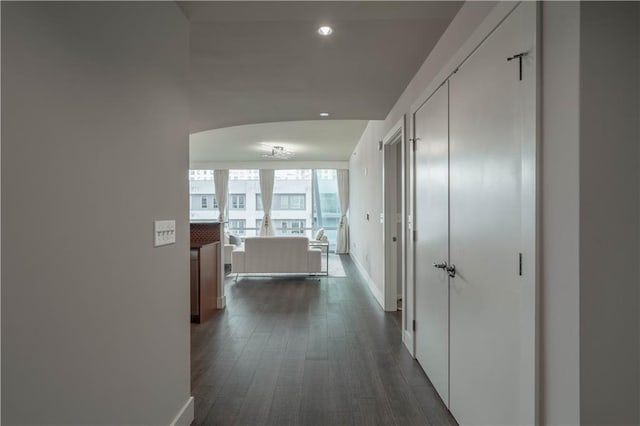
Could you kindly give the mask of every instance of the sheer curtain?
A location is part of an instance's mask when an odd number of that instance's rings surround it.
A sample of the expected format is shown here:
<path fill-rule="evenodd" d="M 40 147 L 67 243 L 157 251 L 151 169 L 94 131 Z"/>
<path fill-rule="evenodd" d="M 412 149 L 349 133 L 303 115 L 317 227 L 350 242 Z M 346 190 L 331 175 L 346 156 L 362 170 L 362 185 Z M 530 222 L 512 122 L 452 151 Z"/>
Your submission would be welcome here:
<path fill-rule="evenodd" d="M 265 170 L 261 169 L 259 172 L 259 176 L 262 206 L 264 213 L 259 233 L 260 236 L 270 236 L 275 235 L 270 217 L 271 213 L 272 200 L 273 196 L 274 180 L 275 175 L 274 170 Z"/>
<path fill-rule="evenodd" d="M 348 228 L 347 213 L 349 205 L 349 170 L 337 170 L 337 179 L 338 193 L 340 204 L 341 215 L 338 230 L 336 249 L 336 253 L 341 254 L 347 254 L 349 251 L 349 233 Z"/>
<path fill-rule="evenodd" d="M 214 181 L 216 200 L 218 205 L 219 211 L 219 215 L 218 219 L 220 223 L 225 221 L 225 216 L 227 199 L 229 172 L 228 170 L 214 170 Z"/>

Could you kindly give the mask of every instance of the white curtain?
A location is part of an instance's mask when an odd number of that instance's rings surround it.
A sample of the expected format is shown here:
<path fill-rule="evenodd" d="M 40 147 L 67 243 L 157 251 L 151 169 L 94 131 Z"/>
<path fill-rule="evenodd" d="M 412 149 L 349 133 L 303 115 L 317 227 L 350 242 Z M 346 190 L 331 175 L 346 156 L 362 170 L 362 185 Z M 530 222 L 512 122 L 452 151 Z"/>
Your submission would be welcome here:
<path fill-rule="evenodd" d="M 348 228 L 347 213 L 349 206 L 349 170 L 337 170 L 337 178 L 338 194 L 340 203 L 341 215 L 339 225 L 337 238 L 336 253 L 341 254 L 345 254 L 349 253 L 349 233 Z"/>
<path fill-rule="evenodd" d="M 259 173 L 261 196 L 262 205 L 264 213 L 259 233 L 260 236 L 271 236 L 275 235 L 270 215 L 271 215 L 271 211 L 274 183 L 274 170 L 264 170 L 260 169 Z"/>
<path fill-rule="evenodd" d="M 225 221 L 225 216 L 227 199 L 229 172 L 228 170 L 214 170 L 214 181 L 216 200 L 218 205 L 219 211 L 219 215 L 218 219 L 220 223 Z"/>

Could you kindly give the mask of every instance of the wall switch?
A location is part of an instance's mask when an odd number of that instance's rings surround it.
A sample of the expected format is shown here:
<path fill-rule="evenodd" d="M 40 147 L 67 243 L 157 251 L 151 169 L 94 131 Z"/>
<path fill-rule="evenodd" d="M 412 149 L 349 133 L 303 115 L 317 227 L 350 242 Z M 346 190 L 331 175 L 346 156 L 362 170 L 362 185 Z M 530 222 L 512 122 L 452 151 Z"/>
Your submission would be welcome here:
<path fill-rule="evenodd" d="M 160 220 L 154 222 L 154 247 L 165 246 L 165 245 L 174 244 L 176 241 L 176 231 L 175 220 Z"/>

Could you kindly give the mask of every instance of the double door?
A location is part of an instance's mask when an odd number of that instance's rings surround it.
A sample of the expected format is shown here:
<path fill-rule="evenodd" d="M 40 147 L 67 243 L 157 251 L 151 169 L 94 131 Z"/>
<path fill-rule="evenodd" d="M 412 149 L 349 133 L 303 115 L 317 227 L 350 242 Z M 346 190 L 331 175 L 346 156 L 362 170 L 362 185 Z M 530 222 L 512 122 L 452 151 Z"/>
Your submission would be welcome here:
<path fill-rule="evenodd" d="M 522 218 L 529 216 L 522 211 L 531 204 L 522 201 L 533 192 L 522 187 L 528 168 L 527 146 L 533 139 L 535 102 L 535 5 L 520 4 L 512 13 L 447 82 L 414 114 L 416 189 L 416 357 L 429 377 L 443 400 L 460 424 L 516 424 L 532 420 L 523 418 L 522 398 L 530 398 L 534 393 L 525 388 L 535 385 L 523 376 L 523 350 L 534 347 L 523 332 L 527 309 L 523 304 L 524 284 L 521 267 L 526 238 Z M 507 61 L 509 57 L 526 51 L 521 80 L 519 59 Z"/>

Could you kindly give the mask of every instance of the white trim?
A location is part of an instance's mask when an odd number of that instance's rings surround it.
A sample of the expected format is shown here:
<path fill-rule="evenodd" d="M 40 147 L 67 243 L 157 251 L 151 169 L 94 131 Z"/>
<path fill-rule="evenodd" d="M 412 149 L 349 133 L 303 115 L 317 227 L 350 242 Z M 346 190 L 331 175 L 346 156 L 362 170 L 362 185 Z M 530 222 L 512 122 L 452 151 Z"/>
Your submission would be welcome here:
<path fill-rule="evenodd" d="M 362 266 L 353 253 L 349 253 L 349 255 L 356 266 L 363 279 L 365 280 L 371 292 L 381 307 L 384 309 L 384 301 L 382 293 L 377 287 L 373 279 L 369 275 L 364 267 Z"/>
<path fill-rule="evenodd" d="M 174 419 L 170 424 L 170 426 L 189 426 L 194 419 L 194 397 L 191 395 L 180 411 Z"/>
<path fill-rule="evenodd" d="M 385 311 L 397 311 L 397 286 L 387 285 L 391 282 L 395 282 L 396 272 L 400 267 L 402 292 L 405 293 L 406 273 L 406 250 L 405 245 L 406 223 L 405 188 L 406 182 L 405 175 L 405 153 L 406 115 L 403 115 L 387 133 L 382 141 L 382 193 L 384 220 L 382 232 L 383 260 L 383 283 L 384 307 Z M 389 204 L 387 200 L 388 196 L 387 167 L 387 161 L 386 146 L 399 146 L 399 154 L 400 170 L 394 170 L 393 180 L 400 179 L 399 183 L 401 187 L 401 200 L 399 207 L 401 211 L 394 211 L 396 216 L 401 218 L 401 233 L 397 236 L 397 244 L 401 245 L 401 259 L 396 258 L 395 271 L 388 271 L 387 267 L 390 262 L 388 245 L 389 239 L 395 232 L 397 225 L 397 217 L 390 217 L 388 209 Z M 402 319 L 402 328 L 405 329 L 405 316 L 403 312 Z M 393 191 L 395 196 L 395 187 Z"/>
<path fill-rule="evenodd" d="M 226 304 L 226 296 L 222 296 L 217 298 L 217 307 L 218 309 L 222 309 L 225 308 Z"/>
<path fill-rule="evenodd" d="M 349 161 L 222 161 L 218 162 L 214 161 L 190 161 L 190 169 L 196 170 L 217 169 L 263 169 L 267 170 L 272 169 L 276 170 L 281 169 L 349 169 Z"/>
<path fill-rule="evenodd" d="M 402 339 L 405 346 L 412 357 L 413 358 L 415 358 L 415 348 L 413 340 L 413 332 L 408 330 L 404 330 L 402 335 L 403 339 Z"/>

